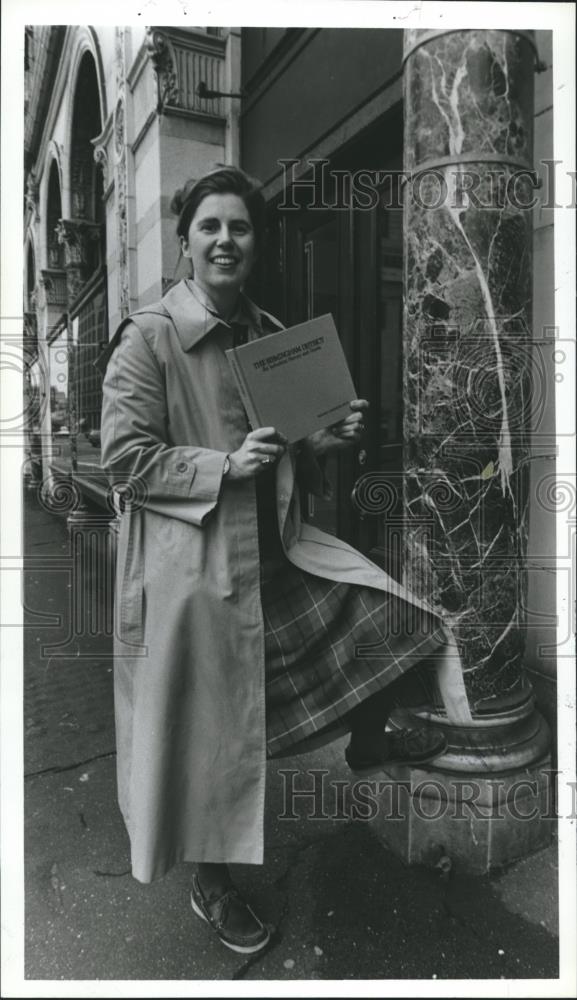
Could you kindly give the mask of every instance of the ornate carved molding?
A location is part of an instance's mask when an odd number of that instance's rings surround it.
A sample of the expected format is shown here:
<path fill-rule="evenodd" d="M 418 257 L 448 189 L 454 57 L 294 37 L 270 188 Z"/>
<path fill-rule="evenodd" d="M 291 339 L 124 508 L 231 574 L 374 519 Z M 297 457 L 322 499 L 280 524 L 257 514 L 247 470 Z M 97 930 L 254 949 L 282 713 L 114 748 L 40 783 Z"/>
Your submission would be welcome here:
<path fill-rule="evenodd" d="M 124 154 L 125 142 L 125 109 L 123 95 L 118 100 L 115 108 L 114 117 L 114 146 L 117 159 L 120 160 Z"/>
<path fill-rule="evenodd" d="M 115 157 L 115 181 L 118 259 L 118 287 L 120 316 L 125 317 L 130 312 L 130 288 L 128 258 L 129 235 L 128 230 L 128 165 L 126 151 L 127 138 L 126 119 L 126 56 L 124 28 L 116 27 L 116 69 L 118 98 L 114 114 L 113 130 Z"/>
<path fill-rule="evenodd" d="M 115 33 L 115 53 L 116 75 L 116 87 L 118 93 L 124 86 L 125 74 L 124 70 L 125 56 L 124 54 L 125 30 L 122 26 L 116 26 Z"/>
<path fill-rule="evenodd" d="M 100 235 L 100 224 L 81 219 L 60 219 L 56 228 L 59 242 L 65 246 L 65 264 L 87 264 L 87 250 L 90 242 L 97 240 Z"/>
<path fill-rule="evenodd" d="M 39 185 L 33 170 L 30 170 L 27 177 L 26 185 L 25 200 L 26 210 L 30 212 L 35 221 L 39 221 Z"/>
<path fill-rule="evenodd" d="M 102 172 L 103 189 L 106 197 L 114 180 L 113 165 L 113 153 L 111 149 L 114 124 L 114 112 L 111 112 L 103 128 L 102 132 L 91 140 L 93 151 L 94 160 Z"/>
<path fill-rule="evenodd" d="M 127 185 L 125 163 L 125 156 L 118 165 L 116 172 L 116 203 L 117 225 L 119 298 L 120 313 L 122 317 L 128 315 L 129 311 L 128 235 Z"/>
<path fill-rule="evenodd" d="M 146 34 L 146 48 L 155 73 L 157 86 L 157 110 L 160 115 L 167 106 L 179 107 L 181 103 L 180 94 L 176 72 L 174 50 L 166 35 L 162 32 L 155 28 L 148 28 Z"/>

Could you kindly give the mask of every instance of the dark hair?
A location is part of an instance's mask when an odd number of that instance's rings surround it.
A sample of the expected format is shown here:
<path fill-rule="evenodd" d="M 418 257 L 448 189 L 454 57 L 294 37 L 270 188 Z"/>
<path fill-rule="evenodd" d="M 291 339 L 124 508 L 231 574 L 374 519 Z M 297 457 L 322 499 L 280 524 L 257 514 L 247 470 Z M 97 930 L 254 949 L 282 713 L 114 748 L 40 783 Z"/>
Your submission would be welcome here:
<path fill-rule="evenodd" d="M 261 246 L 264 236 L 266 221 L 266 206 L 260 182 L 248 175 L 238 167 L 221 165 L 197 180 L 191 179 L 180 189 L 175 192 L 170 205 L 171 211 L 179 216 L 176 232 L 177 236 L 187 238 L 190 224 L 202 200 L 209 195 L 231 193 L 239 196 L 245 203 L 255 234 L 257 249 Z"/>

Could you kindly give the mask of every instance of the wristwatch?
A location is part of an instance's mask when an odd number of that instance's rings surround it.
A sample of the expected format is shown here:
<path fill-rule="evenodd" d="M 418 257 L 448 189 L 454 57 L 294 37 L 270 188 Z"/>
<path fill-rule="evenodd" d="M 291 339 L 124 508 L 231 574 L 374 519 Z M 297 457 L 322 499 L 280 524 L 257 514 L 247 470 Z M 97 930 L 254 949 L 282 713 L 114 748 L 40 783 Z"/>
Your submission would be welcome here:
<path fill-rule="evenodd" d="M 229 455 L 227 454 L 225 458 L 225 462 L 224 463 L 222 472 L 222 476 L 225 477 L 227 476 L 230 470 L 231 465 Z"/>

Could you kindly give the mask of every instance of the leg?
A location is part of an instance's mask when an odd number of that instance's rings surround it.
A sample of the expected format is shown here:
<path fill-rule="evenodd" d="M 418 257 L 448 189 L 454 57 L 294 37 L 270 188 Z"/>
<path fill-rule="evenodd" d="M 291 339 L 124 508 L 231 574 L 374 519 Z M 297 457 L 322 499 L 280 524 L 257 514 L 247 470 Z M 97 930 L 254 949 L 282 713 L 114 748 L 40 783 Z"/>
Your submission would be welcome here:
<path fill-rule="evenodd" d="M 379 752 L 386 723 L 394 704 L 393 683 L 361 703 L 349 713 L 349 717 L 351 728 L 351 737 L 350 746 L 352 754 L 356 757 L 364 758 Z"/>
<path fill-rule="evenodd" d="M 385 726 L 392 709 L 399 705 L 413 705 L 431 701 L 431 688 L 424 664 L 418 664 L 396 681 L 363 702 L 350 712 L 351 740 L 346 752 L 346 759 L 353 770 L 363 774 L 370 774 L 389 764 L 423 764 L 443 754 L 448 746 L 444 735 L 426 730 L 400 730 L 386 734 Z"/>
<path fill-rule="evenodd" d="M 356 753 L 358 751 L 363 753 L 381 745 L 381 737 L 392 710 L 396 707 L 431 703 L 434 698 L 431 681 L 427 673 L 427 666 L 425 662 L 418 664 L 376 694 L 368 698 L 349 713 L 351 728 L 351 745 Z"/>
<path fill-rule="evenodd" d="M 231 887 L 232 881 L 227 864 L 203 863 L 199 863 L 197 867 L 199 884 L 202 890 L 205 895 L 217 894 L 222 895 Z"/>

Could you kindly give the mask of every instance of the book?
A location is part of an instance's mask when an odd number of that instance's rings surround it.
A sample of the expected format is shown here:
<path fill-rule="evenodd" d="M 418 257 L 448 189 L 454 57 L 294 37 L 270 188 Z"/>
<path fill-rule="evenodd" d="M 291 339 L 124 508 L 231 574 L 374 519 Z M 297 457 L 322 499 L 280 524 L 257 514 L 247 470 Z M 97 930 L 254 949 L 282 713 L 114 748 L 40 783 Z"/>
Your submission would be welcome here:
<path fill-rule="evenodd" d="M 225 352 L 235 377 L 252 429 L 272 425 L 292 443 L 316 431 L 340 421 L 351 413 L 349 403 L 357 397 L 354 385 L 332 315 L 328 314 L 259 338 Z"/>

